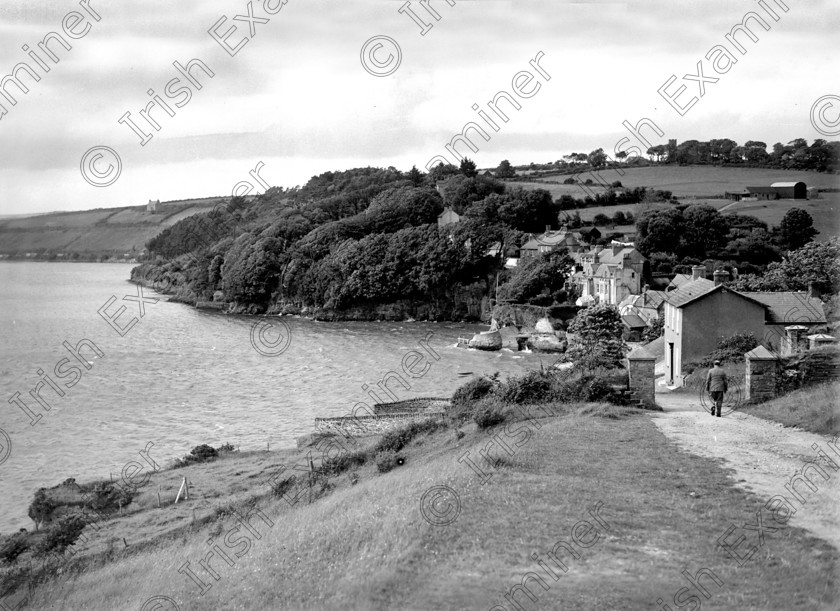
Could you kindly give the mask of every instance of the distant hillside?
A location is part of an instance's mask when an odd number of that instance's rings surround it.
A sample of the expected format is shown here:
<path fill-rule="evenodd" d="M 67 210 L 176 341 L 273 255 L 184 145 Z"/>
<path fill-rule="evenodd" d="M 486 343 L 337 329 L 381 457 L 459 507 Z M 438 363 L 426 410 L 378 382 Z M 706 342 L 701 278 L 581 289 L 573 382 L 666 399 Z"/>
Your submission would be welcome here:
<path fill-rule="evenodd" d="M 614 170 L 601 171 L 601 178 L 609 183 L 619 180 L 625 188 L 646 187 L 650 190 L 667 190 L 684 203 L 708 203 L 724 213 L 738 213 L 757 217 L 771 226 L 778 225 L 787 210 L 794 207 L 806 210 L 814 220 L 814 226 L 821 232 L 815 240 L 823 241 L 834 235 L 840 235 L 840 193 L 822 193 L 819 199 L 733 202 L 722 198 L 726 191 L 739 191 L 748 186 L 761 186 L 783 181 L 802 181 L 810 188 L 830 189 L 840 187 L 840 176 L 813 172 L 747 168 L 722 168 L 711 166 L 655 166 L 623 169 L 624 175 L 620 175 Z M 580 180 L 598 177 L 588 173 L 558 175 L 526 182 L 511 183 L 527 189 L 547 189 L 555 200 L 565 194 L 581 199 L 592 193 L 602 193 L 605 189 L 595 186 L 585 188 L 579 185 L 555 184 L 547 181 L 561 182 L 570 176 Z M 630 212 L 637 216 L 646 209 L 665 207 L 669 205 L 656 203 L 590 207 L 567 213 L 578 212 L 584 222 L 590 222 L 599 213 L 612 217 L 617 211 Z"/>
<path fill-rule="evenodd" d="M 183 219 L 199 213 L 208 211 L 228 198 L 215 197 L 210 198 L 161 202 L 156 213 L 147 213 L 146 205 L 72 212 L 59 212 L 26 217 L 15 217 L 0 219 L 0 256 L 12 258 L 47 258 L 57 260 L 95 260 L 112 257 L 131 260 L 142 252 L 148 240 Z"/>

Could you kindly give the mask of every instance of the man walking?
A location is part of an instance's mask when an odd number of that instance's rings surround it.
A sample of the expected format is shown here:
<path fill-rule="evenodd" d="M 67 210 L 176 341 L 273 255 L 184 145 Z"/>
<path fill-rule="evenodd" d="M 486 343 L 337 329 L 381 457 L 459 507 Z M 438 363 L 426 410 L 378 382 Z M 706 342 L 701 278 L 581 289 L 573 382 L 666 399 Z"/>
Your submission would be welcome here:
<path fill-rule="evenodd" d="M 721 417 L 721 409 L 724 395 L 728 388 L 725 371 L 720 366 L 721 362 L 715 359 L 713 368 L 709 370 L 706 380 L 706 389 L 710 394 L 712 400 L 711 415 Z"/>

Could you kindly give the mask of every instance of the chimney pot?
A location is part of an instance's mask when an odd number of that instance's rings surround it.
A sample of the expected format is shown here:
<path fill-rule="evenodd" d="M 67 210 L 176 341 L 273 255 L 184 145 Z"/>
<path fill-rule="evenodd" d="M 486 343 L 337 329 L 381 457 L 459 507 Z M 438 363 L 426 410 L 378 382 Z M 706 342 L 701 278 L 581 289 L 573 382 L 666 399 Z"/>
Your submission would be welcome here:
<path fill-rule="evenodd" d="M 692 266 L 692 280 L 702 279 L 706 277 L 706 267 L 702 265 Z"/>
<path fill-rule="evenodd" d="M 728 280 L 729 274 L 726 270 L 716 270 L 713 274 L 714 282 L 715 286 L 722 284 L 727 280 Z"/>

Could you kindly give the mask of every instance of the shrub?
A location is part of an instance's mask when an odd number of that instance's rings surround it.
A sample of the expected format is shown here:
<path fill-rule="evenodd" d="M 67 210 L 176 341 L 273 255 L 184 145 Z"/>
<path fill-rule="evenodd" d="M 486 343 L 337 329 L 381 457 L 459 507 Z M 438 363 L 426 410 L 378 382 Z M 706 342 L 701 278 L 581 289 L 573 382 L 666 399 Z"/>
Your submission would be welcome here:
<path fill-rule="evenodd" d="M 511 377 L 500 385 L 495 394 L 503 402 L 514 404 L 527 404 L 547 402 L 553 399 L 552 388 L 552 375 L 544 371 L 530 371 L 523 376 Z"/>
<path fill-rule="evenodd" d="M 743 361 L 745 353 L 758 346 L 758 341 L 752 333 L 741 333 L 727 337 L 723 337 L 719 340 L 717 349 L 705 357 L 700 363 L 700 367 L 708 367 L 712 365 L 715 360 L 719 360 L 723 363 L 730 362 L 734 363 Z"/>
<path fill-rule="evenodd" d="M 75 514 L 63 518 L 55 525 L 48 530 L 45 537 L 41 540 L 36 549 L 36 555 L 41 556 L 45 556 L 51 553 L 56 553 L 61 554 L 79 538 L 87 523 L 81 515 Z"/>
<path fill-rule="evenodd" d="M 37 531 L 39 525 L 48 519 L 57 506 L 51 499 L 47 498 L 45 489 L 41 488 L 35 494 L 35 496 L 28 509 L 28 516 L 35 522 Z"/>
<path fill-rule="evenodd" d="M 11 535 L 0 545 L 0 559 L 8 563 L 14 563 L 17 558 L 25 551 L 29 548 L 29 541 L 26 533 L 19 532 Z"/>
<path fill-rule="evenodd" d="M 446 424 L 434 419 L 429 419 L 417 422 L 413 422 L 405 427 L 387 432 L 375 447 L 373 451 L 375 453 L 386 451 L 400 452 L 409 442 L 420 434 L 424 433 L 428 433 L 446 426 Z"/>
<path fill-rule="evenodd" d="M 190 453 L 193 458 L 192 460 L 196 462 L 205 462 L 214 459 L 218 456 L 218 451 L 207 444 L 202 444 L 193 448 Z"/>
<path fill-rule="evenodd" d="M 403 457 L 392 451 L 384 451 L 377 454 L 375 460 L 376 465 L 380 473 L 385 473 L 390 471 L 398 466 L 401 466 L 405 462 Z"/>
<path fill-rule="evenodd" d="M 218 452 L 221 453 L 226 453 L 233 452 L 235 451 L 235 447 L 231 444 L 230 443 L 226 443 L 224 444 L 218 448 Z"/>
<path fill-rule="evenodd" d="M 338 475 L 354 466 L 361 465 L 365 463 L 368 457 L 366 451 L 355 451 L 353 452 L 343 452 L 334 457 L 329 457 L 322 461 L 321 470 L 325 475 Z"/>
<path fill-rule="evenodd" d="M 479 429 L 485 429 L 504 423 L 509 415 L 501 404 L 496 401 L 489 400 L 482 403 L 474 412 L 473 418 Z"/>
<path fill-rule="evenodd" d="M 453 408 L 470 407 L 491 393 L 494 387 L 498 373 L 489 378 L 484 376 L 471 380 L 457 389 L 452 396 L 451 403 Z"/>
<path fill-rule="evenodd" d="M 296 481 L 296 476 L 292 475 L 279 481 L 274 481 L 270 480 L 269 483 L 273 495 L 279 497 L 283 497 L 294 485 Z"/>

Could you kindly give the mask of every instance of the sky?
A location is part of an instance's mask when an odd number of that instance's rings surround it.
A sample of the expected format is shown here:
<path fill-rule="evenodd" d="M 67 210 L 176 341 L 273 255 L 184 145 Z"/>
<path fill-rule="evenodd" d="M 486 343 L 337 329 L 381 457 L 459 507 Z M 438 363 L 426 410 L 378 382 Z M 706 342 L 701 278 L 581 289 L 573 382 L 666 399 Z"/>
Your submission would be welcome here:
<path fill-rule="evenodd" d="M 651 119 L 665 135 L 643 132 L 652 145 L 677 140 L 723 138 L 787 143 L 795 138 L 838 140 L 819 131 L 837 133 L 840 3 L 828 0 L 653 0 L 567 2 L 563 0 L 430 0 L 434 16 L 415 0 L 401 13 L 405 0 L 133 0 L 2 0 L 0 7 L 0 80 L 25 62 L 41 80 L 16 71 L 28 94 L 7 80 L 0 97 L 0 215 L 140 205 L 151 199 L 170 200 L 231 194 L 236 187 L 262 193 L 266 184 L 292 188 L 325 171 L 370 166 L 423 169 L 471 120 L 480 125 L 490 140 L 470 131 L 477 153 L 460 144 L 456 150 L 483 167 L 495 167 L 504 158 L 515 164 L 552 162 L 571 152 L 588 152 L 600 146 L 613 156 L 617 142 L 630 135 L 622 123 Z M 751 10 L 762 16 L 770 30 L 749 22 L 759 41 L 738 35 L 743 55 L 724 38 Z M 719 58 L 719 73 L 704 56 L 716 45 L 724 45 L 738 62 L 728 66 Z M 518 111 L 500 101 L 507 123 L 486 106 L 501 91 L 519 103 Z M 205 63 L 213 77 L 194 66 L 191 84 L 172 64 L 187 65 L 193 58 Z M 673 75 L 677 79 L 665 90 L 681 106 L 697 99 L 688 111 L 678 111 L 658 91 Z M 149 112 L 159 131 L 139 115 L 155 94 L 160 98 Z M 37 47 L 52 31 L 60 34 L 71 50 L 52 37 L 43 51 Z M 138 136 L 122 118 L 126 112 L 144 136 Z M 494 130 L 472 109 L 473 104 L 496 124 Z M 823 112 L 814 126 L 814 104 Z M 260 164 L 259 181 L 248 174 Z"/>

